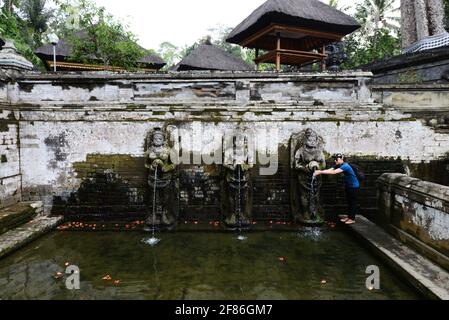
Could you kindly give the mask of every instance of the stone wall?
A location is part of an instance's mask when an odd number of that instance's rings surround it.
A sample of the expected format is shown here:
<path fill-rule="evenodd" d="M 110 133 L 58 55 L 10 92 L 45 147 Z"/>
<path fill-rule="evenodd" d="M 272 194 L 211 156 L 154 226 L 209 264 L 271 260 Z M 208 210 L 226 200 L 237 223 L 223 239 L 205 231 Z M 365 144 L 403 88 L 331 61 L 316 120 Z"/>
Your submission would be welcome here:
<path fill-rule="evenodd" d="M 10 78 L 0 70 L 0 208 L 15 204 L 21 200 L 21 186 L 20 163 L 19 140 L 19 128 L 18 115 L 11 107 L 8 94 L 10 83 Z"/>
<path fill-rule="evenodd" d="M 17 119 L 20 145 L 20 166 L 23 200 L 44 200 L 46 211 L 76 216 L 120 217 L 145 214 L 150 204 L 147 194 L 147 172 L 144 166 L 144 139 L 149 130 L 169 124 L 188 132 L 193 142 L 185 144 L 184 149 L 195 154 L 208 153 L 214 149 L 214 133 L 225 134 L 237 128 L 255 133 L 260 143 L 259 150 L 266 152 L 268 142 L 275 142 L 274 150 L 279 156 L 278 172 L 272 176 L 261 176 L 257 167 L 253 170 L 254 192 L 254 216 L 259 219 L 286 218 L 290 216 L 289 180 L 292 176 L 289 157 L 289 142 L 291 135 L 307 128 L 312 128 L 324 138 L 327 155 L 341 151 L 364 166 L 369 176 L 365 186 L 366 196 L 362 207 L 371 214 L 375 206 L 375 180 L 382 172 L 404 172 L 404 164 L 419 164 L 423 162 L 445 161 L 449 147 L 448 134 L 438 132 L 407 112 L 375 102 L 367 84 L 370 75 L 365 73 L 319 74 L 303 74 L 198 72 L 154 75 L 93 73 L 79 74 L 26 74 L 7 87 L 5 106 L 12 108 Z M 193 163 L 179 167 L 180 191 L 179 204 L 182 218 L 203 219 L 219 218 L 219 211 L 221 170 L 219 166 L 204 166 Z M 333 214 L 343 209 L 343 195 L 339 179 L 329 179 L 324 188 L 323 199 L 328 212 Z"/>
<path fill-rule="evenodd" d="M 18 140 L 19 135 L 18 132 L 18 121 L 15 120 L 15 116 L 12 111 L 2 110 L 0 113 L 0 208 L 16 203 L 21 199 L 21 184 L 19 153 Z"/>
<path fill-rule="evenodd" d="M 432 127 L 438 132 L 449 133 L 449 84 L 414 84 L 410 85 L 404 84 L 396 84 L 392 85 L 371 85 L 372 96 L 375 101 L 388 107 L 392 107 L 405 113 L 409 114 L 413 117 L 422 120 L 427 125 Z"/>
<path fill-rule="evenodd" d="M 363 69 L 368 70 L 373 72 L 373 83 L 378 84 L 424 83 L 443 83 L 447 84 L 449 80 L 449 46 L 432 49 L 410 54 L 403 54 L 389 59 L 364 66 Z"/>
<path fill-rule="evenodd" d="M 370 85 L 373 100 L 383 105 L 387 108 L 392 108 L 407 114 L 420 121 L 425 125 L 431 128 L 437 133 L 443 134 L 426 146 L 426 151 L 430 153 L 434 150 L 439 149 L 442 143 L 447 139 L 446 135 L 449 134 L 449 84 L 386 84 L 382 85 Z M 406 167 L 406 171 L 409 175 L 423 180 L 445 185 L 449 187 L 449 156 L 431 161 L 424 161 L 421 163 L 405 162 Z"/>
<path fill-rule="evenodd" d="M 405 241 L 409 243 L 428 256 L 449 269 L 449 187 L 428 182 L 413 178 L 400 174 L 384 174 L 378 180 L 378 200 L 379 212 L 378 221 L 395 233 Z"/>

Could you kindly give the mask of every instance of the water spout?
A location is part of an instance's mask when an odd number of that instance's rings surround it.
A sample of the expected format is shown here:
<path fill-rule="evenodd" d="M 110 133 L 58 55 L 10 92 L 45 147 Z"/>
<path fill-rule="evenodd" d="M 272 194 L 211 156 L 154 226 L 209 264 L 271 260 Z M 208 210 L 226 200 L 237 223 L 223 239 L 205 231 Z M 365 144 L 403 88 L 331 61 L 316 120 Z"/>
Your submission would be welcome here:
<path fill-rule="evenodd" d="M 312 175 L 310 190 L 310 208 L 311 216 L 312 220 L 316 220 L 316 193 L 315 189 L 316 181 L 316 176 L 314 175 Z"/>
<path fill-rule="evenodd" d="M 237 237 L 237 238 L 239 241 L 243 241 L 247 240 L 247 237 L 242 234 L 242 228 L 243 230 L 242 221 L 242 206 L 241 195 L 242 191 L 241 182 L 241 173 L 242 169 L 240 165 L 237 166 L 238 174 L 238 202 L 237 206 L 236 211 L 239 222 L 239 234 Z"/>
<path fill-rule="evenodd" d="M 155 170 L 154 181 L 153 200 L 153 204 L 152 223 L 152 227 L 151 229 L 152 233 L 152 237 L 150 238 L 143 239 L 142 242 L 148 245 L 153 246 L 157 245 L 157 244 L 162 240 L 155 237 L 155 229 L 156 209 L 156 198 L 157 176 L 158 168 L 157 166 Z"/>

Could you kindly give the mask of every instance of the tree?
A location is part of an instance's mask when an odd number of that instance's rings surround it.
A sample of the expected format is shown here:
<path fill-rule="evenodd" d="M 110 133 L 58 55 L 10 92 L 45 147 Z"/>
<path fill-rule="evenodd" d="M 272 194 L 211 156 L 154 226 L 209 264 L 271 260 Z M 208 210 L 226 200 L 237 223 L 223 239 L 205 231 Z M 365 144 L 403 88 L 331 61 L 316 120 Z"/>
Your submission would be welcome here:
<path fill-rule="evenodd" d="M 46 0 L 22 0 L 20 10 L 24 17 L 24 25 L 27 29 L 30 40 L 28 42 L 32 47 L 36 48 L 42 45 L 42 38 L 44 34 L 47 30 L 49 21 L 52 15 L 52 11 L 46 9 Z"/>
<path fill-rule="evenodd" d="M 175 45 L 169 42 L 164 42 L 159 45 L 157 52 L 166 63 L 166 66 L 163 68 L 168 68 L 174 65 L 180 59 L 181 55 L 180 49 Z"/>
<path fill-rule="evenodd" d="M 232 27 L 228 27 L 220 24 L 208 29 L 208 32 L 213 36 L 210 36 L 210 40 L 214 45 L 235 56 L 244 60 L 248 59 L 247 58 L 247 52 L 241 47 L 237 45 L 226 42 L 226 39 L 233 29 Z"/>
<path fill-rule="evenodd" d="M 104 7 L 97 7 L 91 0 L 81 0 L 77 3 L 68 1 L 64 3 L 58 1 L 62 13 L 59 14 L 60 19 L 65 16 L 67 20 L 73 17 L 74 11 L 78 14 L 77 26 L 80 32 L 74 32 L 66 20 L 58 25 L 60 33 L 64 34 L 69 43 L 73 48 L 71 60 L 86 63 L 101 63 L 107 68 L 112 66 L 117 67 L 122 67 L 128 70 L 135 70 L 138 66 L 139 59 L 143 57 L 145 52 L 142 48 L 137 45 L 137 39 L 135 35 L 127 30 L 128 26 L 117 20 L 107 13 Z"/>
<path fill-rule="evenodd" d="M 178 49 L 178 55 L 180 59 L 182 59 L 191 53 L 195 48 L 201 44 L 210 43 L 239 58 L 245 61 L 250 64 L 254 63 L 255 54 L 255 50 L 251 49 L 245 49 L 237 45 L 226 42 L 226 39 L 233 28 L 219 24 L 215 26 L 208 29 L 208 35 L 201 38 L 197 40 L 194 44 Z M 264 70 L 270 67 L 264 64 L 260 68 Z"/>
<path fill-rule="evenodd" d="M 30 44 L 28 40 L 26 27 L 24 29 L 24 22 L 19 16 L 17 11 L 19 2 L 13 1 L 4 1 L 2 6 L 0 10 L 0 33 L 4 38 L 13 40 L 14 43 L 18 51 L 26 58 L 36 66 L 42 69 L 44 68 L 42 61 L 34 54 L 34 48 Z"/>
<path fill-rule="evenodd" d="M 446 29 L 449 29 L 449 0 L 443 0 L 443 2 L 445 9 L 445 21 Z"/>
<path fill-rule="evenodd" d="M 398 14 L 400 7 L 394 7 L 395 1 L 393 0 L 366 0 L 361 4 L 357 5 L 357 10 L 356 17 L 362 24 L 362 31 L 370 40 L 372 47 L 372 58 L 373 62 L 378 56 L 377 51 L 378 46 L 381 46 L 380 41 L 381 39 L 385 39 L 386 34 L 391 33 L 393 36 L 398 34 L 400 28 L 399 24 L 400 18 Z"/>
<path fill-rule="evenodd" d="M 4 0 L 3 3 L 2 11 L 6 14 L 12 15 L 14 12 L 15 7 L 17 8 L 19 4 L 19 0 Z"/>
<path fill-rule="evenodd" d="M 366 0 L 356 6 L 356 10 L 355 17 L 362 26 L 360 30 L 346 37 L 344 41 L 349 60 L 344 65 L 345 68 L 353 68 L 400 53 L 400 41 L 399 36 L 400 30 L 399 23 L 400 19 L 399 14 L 399 8 L 395 6 L 395 0 Z"/>
<path fill-rule="evenodd" d="M 345 12 L 348 10 L 349 10 L 350 6 L 341 5 L 339 0 L 329 0 L 329 6 L 333 7 L 338 10 Z"/>

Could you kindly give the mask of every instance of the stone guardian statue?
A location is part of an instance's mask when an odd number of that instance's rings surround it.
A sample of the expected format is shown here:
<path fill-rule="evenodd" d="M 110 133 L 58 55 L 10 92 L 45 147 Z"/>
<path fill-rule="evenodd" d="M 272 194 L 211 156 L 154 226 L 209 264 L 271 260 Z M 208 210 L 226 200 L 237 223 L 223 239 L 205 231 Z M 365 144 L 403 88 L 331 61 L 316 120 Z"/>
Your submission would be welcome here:
<path fill-rule="evenodd" d="M 314 171 L 324 169 L 326 166 L 324 151 L 324 140 L 313 130 L 309 128 L 292 136 L 290 143 L 291 165 L 292 174 L 291 177 L 291 207 L 294 221 L 307 225 L 315 225 L 324 223 L 324 214 L 320 202 L 320 190 L 322 183 L 321 177 L 313 178 Z"/>
<path fill-rule="evenodd" d="M 161 128 L 155 128 L 148 133 L 145 146 L 145 167 L 149 169 L 148 181 L 150 192 L 151 209 L 146 220 L 147 228 L 166 228 L 170 229 L 175 226 L 179 212 L 178 203 L 178 192 L 177 167 L 173 162 L 170 156 L 170 150 L 171 146 L 168 131 Z M 153 219 L 153 207 L 155 211 Z"/>
<path fill-rule="evenodd" d="M 232 230 L 239 229 L 248 229 L 251 224 L 252 212 L 252 194 L 251 169 L 253 166 L 253 162 L 251 158 L 249 142 L 248 136 L 241 132 L 237 133 L 232 141 L 225 143 L 225 152 L 223 168 L 222 190 L 221 209 L 226 227 Z"/>

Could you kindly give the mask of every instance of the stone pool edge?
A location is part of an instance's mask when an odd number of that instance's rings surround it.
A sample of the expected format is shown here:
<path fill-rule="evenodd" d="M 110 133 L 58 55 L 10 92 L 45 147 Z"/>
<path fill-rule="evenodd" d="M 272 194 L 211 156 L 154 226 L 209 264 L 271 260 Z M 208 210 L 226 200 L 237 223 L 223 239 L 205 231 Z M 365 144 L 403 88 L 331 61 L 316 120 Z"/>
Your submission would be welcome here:
<path fill-rule="evenodd" d="M 427 298 L 432 299 L 449 300 L 449 273 L 442 268 L 404 244 L 394 238 L 378 226 L 364 217 L 359 216 L 356 224 L 348 226 L 348 229 L 368 247 L 372 250 L 374 254 L 380 258 L 393 269 L 405 280 Z"/>
<path fill-rule="evenodd" d="M 40 237 L 53 230 L 64 220 L 64 216 L 40 217 L 33 220 L 21 226 L 11 230 L 1 235 L 0 236 L 0 259 L 2 259 L 34 241 Z"/>

